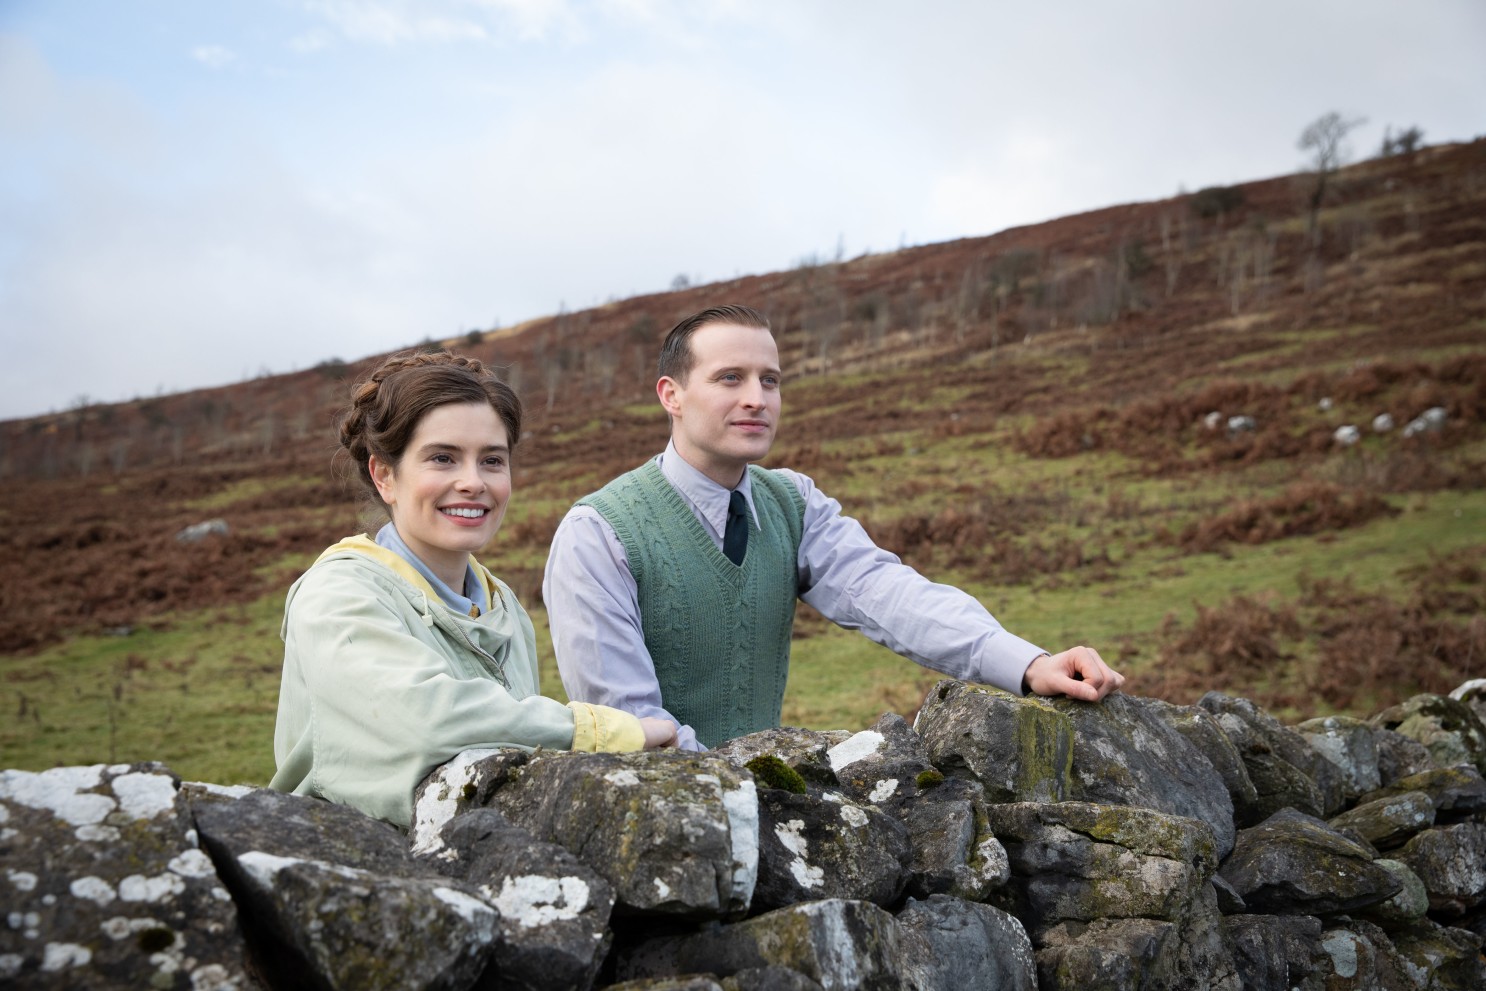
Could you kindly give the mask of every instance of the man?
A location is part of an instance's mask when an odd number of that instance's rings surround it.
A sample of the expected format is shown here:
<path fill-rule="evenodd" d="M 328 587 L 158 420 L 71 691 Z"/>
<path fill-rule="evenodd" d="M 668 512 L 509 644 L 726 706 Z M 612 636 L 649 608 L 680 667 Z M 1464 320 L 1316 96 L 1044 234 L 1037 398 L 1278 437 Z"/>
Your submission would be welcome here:
<path fill-rule="evenodd" d="M 542 586 L 559 669 L 569 697 L 676 722 L 678 746 L 698 750 L 778 723 L 788 670 L 790 637 L 797 595 L 838 625 L 853 629 L 927 667 L 962 680 L 993 684 L 1009 691 L 1099 700 L 1124 682 L 1092 649 L 1082 646 L 1053 655 L 1007 632 L 976 600 L 958 589 L 931 582 L 873 543 L 863 528 L 801 473 L 749 466 L 768 455 L 780 420 L 782 375 L 777 347 L 764 315 L 744 306 L 718 306 L 693 315 L 673 328 L 662 347 L 656 394 L 671 420 L 671 440 L 664 454 L 580 500 L 558 525 Z"/>

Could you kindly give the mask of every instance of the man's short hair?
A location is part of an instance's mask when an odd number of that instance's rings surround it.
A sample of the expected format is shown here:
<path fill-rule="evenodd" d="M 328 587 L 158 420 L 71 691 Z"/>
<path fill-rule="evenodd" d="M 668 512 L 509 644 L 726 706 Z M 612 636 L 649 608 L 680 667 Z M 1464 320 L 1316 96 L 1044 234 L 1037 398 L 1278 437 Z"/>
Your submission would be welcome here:
<path fill-rule="evenodd" d="M 658 365 L 658 377 L 669 377 L 684 385 L 695 360 L 690 344 L 690 337 L 703 327 L 713 324 L 733 324 L 765 330 L 771 330 L 768 320 L 761 312 L 743 305 L 722 305 L 706 309 L 685 318 L 670 330 L 661 348 Z"/>

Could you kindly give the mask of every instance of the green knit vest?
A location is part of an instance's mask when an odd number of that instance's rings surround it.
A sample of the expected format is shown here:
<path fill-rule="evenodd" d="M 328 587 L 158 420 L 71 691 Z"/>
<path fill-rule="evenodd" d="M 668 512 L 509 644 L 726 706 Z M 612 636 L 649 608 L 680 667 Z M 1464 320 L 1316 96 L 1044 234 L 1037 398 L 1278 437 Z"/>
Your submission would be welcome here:
<path fill-rule="evenodd" d="M 798 582 L 797 562 L 805 505 L 795 485 L 786 476 L 751 466 L 753 503 L 759 520 L 753 525 L 742 566 L 729 562 L 653 459 L 577 502 L 594 508 L 610 525 L 623 546 L 637 586 L 644 639 L 654 664 L 664 707 L 683 723 L 691 725 L 702 743 L 710 747 L 737 736 L 779 725 L 787 677 Z"/>

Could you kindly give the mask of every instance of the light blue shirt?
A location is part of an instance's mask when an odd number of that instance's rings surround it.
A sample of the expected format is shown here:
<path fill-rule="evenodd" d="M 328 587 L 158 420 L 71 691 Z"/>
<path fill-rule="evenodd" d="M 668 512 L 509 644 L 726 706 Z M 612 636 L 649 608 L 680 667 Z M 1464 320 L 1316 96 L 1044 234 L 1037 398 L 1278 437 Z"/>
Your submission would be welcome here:
<path fill-rule="evenodd" d="M 922 665 L 960 680 L 989 684 L 1021 695 L 1023 674 L 1042 649 L 1006 631 L 979 601 L 955 587 L 931 582 L 891 553 L 876 546 L 858 521 L 842 514 L 840 504 L 817 489 L 809 476 L 784 469 L 782 473 L 797 486 L 805 504 L 802 538 L 797 558 L 800 598 L 841 627 L 861 630 L 867 637 Z M 559 671 L 569 698 L 621 708 L 638 716 L 666 718 L 679 724 L 678 744 L 686 749 L 703 750 L 690 726 L 682 725 L 665 708 L 641 626 L 638 592 L 623 546 L 611 527 L 593 507 L 575 506 L 566 514 L 555 532 L 544 575 L 543 592 Z M 719 548 L 722 544 L 730 492 L 687 463 L 670 444 L 658 460 L 663 473 Z M 745 471 L 740 487 L 756 522 L 749 476 Z"/>
<path fill-rule="evenodd" d="M 398 554 L 425 578 L 444 604 L 463 615 L 470 616 L 481 615 L 490 609 L 490 603 L 487 590 L 475 571 L 473 564 L 466 564 L 463 594 L 455 592 L 434 573 L 403 541 L 392 522 L 388 522 L 378 532 L 375 539 L 377 544 Z M 478 612 L 472 612 L 472 607 L 478 607 Z"/>

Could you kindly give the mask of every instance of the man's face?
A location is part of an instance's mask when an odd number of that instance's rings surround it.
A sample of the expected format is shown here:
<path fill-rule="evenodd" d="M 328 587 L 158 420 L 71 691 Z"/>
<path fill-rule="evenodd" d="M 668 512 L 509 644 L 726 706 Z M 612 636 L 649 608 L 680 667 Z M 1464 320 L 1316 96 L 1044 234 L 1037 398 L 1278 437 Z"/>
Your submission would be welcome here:
<path fill-rule="evenodd" d="M 737 486 L 747 465 L 766 456 L 774 439 L 781 408 L 781 375 L 777 345 L 768 330 L 727 323 L 713 323 L 696 330 L 689 339 L 694 362 L 684 384 L 666 376 L 658 380 L 657 394 L 672 419 L 672 440 L 684 460 L 728 489 Z"/>

